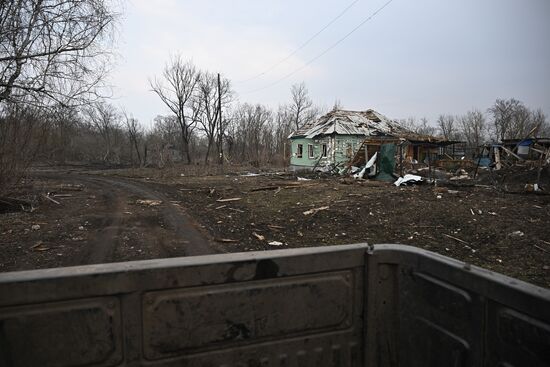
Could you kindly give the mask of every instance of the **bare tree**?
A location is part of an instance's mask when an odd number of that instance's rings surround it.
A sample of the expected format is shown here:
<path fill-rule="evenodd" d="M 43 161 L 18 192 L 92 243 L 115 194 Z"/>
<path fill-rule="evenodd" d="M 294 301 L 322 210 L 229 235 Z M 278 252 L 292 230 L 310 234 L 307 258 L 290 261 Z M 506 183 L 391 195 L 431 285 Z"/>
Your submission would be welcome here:
<path fill-rule="evenodd" d="M 470 148 L 477 148 L 485 141 L 486 122 L 485 118 L 482 112 L 475 109 L 470 111 L 465 115 L 460 117 L 459 120 L 461 128 L 461 132 Z"/>
<path fill-rule="evenodd" d="M 199 120 L 202 130 L 206 136 L 207 144 L 207 148 L 205 156 L 205 163 L 208 163 L 208 161 L 211 149 L 214 144 L 218 145 L 220 140 L 219 135 L 224 136 L 227 124 L 222 121 L 219 114 L 219 98 L 221 94 L 221 104 L 222 108 L 226 107 L 231 101 L 233 96 L 229 80 L 225 78 L 220 80 L 220 89 L 218 89 L 218 80 L 216 75 L 211 73 L 206 72 L 201 75 L 199 82 L 199 97 L 202 101 L 202 106 L 203 110 Z"/>
<path fill-rule="evenodd" d="M 190 61 L 184 62 L 179 55 L 171 59 L 165 67 L 163 73 L 163 82 L 156 79 L 150 83 L 153 92 L 157 94 L 161 100 L 172 112 L 176 116 L 180 131 L 182 155 L 186 157 L 188 163 L 192 162 L 190 151 L 190 142 L 197 124 L 202 108 L 202 101 L 198 96 L 198 85 L 201 74 Z"/>
<path fill-rule="evenodd" d="M 536 128 L 538 128 L 536 132 L 538 137 L 550 137 L 550 124 L 547 119 L 547 117 L 541 109 L 540 108 L 532 112 L 532 119 L 533 125 L 538 127 Z"/>
<path fill-rule="evenodd" d="M 239 106 L 233 111 L 233 115 L 231 119 L 231 125 L 229 129 L 230 137 L 236 153 L 236 157 L 241 161 L 246 161 L 255 164 L 268 161 L 272 155 L 272 148 L 274 144 L 272 132 L 270 123 L 272 122 L 272 111 L 266 107 L 261 105 L 253 105 L 245 103 Z"/>
<path fill-rule="evenodd" d="M 103 142 L 104 153 L 101 160 L 105 163 L 111 162 L 118 163 L 120 158 L 113 148 L 116 146 L 116 130 L 120 128 L 119 115 L 114 106 L 111 105 L 105 102 L 99 102 L 90 106 L 85 109 L 85 114 L 89 123 L 99 134 Z"/>
<path fill-rule="evenodd" d="M 46 134 L 49 123 L 49 117 L 44 112 L 34 108 L 15 105 L 12 104 L 0 111 L 0 196 L 19 181 L 27 168 L 34 159 L 39 149 L 45 141 Z"/>
<path fill-rule="evenodd" d="M 42 106 L 56 104 L 68 105 L 88 101 L 96 95 L 102 87 L 107 65 L 106 59 L 108 55 L 105 51 L 105 42 L 112 33 L 115 15 L 108 5 L 106 0 L 1 0 L 0 5 L 0 102 L 24 103 Z"/>
<path fill-rule="evenodd" d="M 546 117 L 540 109 L 535 111 L 531 110 L 524 105 L 521 101 L 512 98 L 508 100 L 497 99 L 492 107 L 487 110 L 492 114 L 493 126 L 493 130 L 497 139 L 503 140 L 506 139 L 519 139 L 527 137 L 531 135 L 539 135 L 545 131 L 546 127 Z"/>
<path fill-rule="evenodd" d="M 344 108 L 343 104 L 342 104 L 340 99 L 336 98 L 332 108 L 332 111 L 341 110 Z"/>
<path fill-rule="evenodd" d="M 443 114 L 438 116 L 437 121 L 437 125 L 439 129 L 441 134 L 445 139 L 450 140 L 458 140 L 458 135 L 459 135 L 458 131 L 457 120 L 455 117 L 456 116 Z"/>
<path fill-rule="evenodd" d="M 141 166 L 145 163 L 142 158 L 139 146 L 141 141 L 143 137 L 143 127 L 139 123 L 137 119 L 127 114 L 125 110 L 123 113 L 126 130 L 131 147 L 132 146 L 136 153 L 139 166 Z M 133 156 L 131 153 L 130 158 L 133 165 Z"/>
<path fill-rule="evenodd" d="M 513 117 L 516 112 L 523 104 L 518 100 L 512 98 L 508 100 L 501 99 L 497 99 L 492 107 L 489 108 L 488 111 L 492 115 L 494 135 L 495 135 L 496 139 L 503 140 L 507 138 L 511 135 L 512 123 Z"/>
<path fill-rule="evenodd" d="M 154 125 L 152 130 L 147 134 L 146 141 L 146 147 L 151 149 L 151 162 L 160 168 L 169 165 L 173 162 L 172 151 L 181 144 L 181 139 L 178 138 L 179 132 L 179 125 L 175 116 L 172 115 L 168 116 L 157 116 L 154 120 Z"/>
<path fill-rule="evenodd" d="M 307 88 L 304 82 L 298 84 L 294 84 L 291 88 L 292 101 L 290 107 L 293 114 L 293 120 L 296 130 L 303 126 L 306 121 L 306 115 L 308 110 L 312 107 L 313 103 L 309 97 Z"/>
<path fill-rule="evenodd" d="M 435 126 L 430 125 L 426 117 L 421 118 L 419 122 L 415 117 L 408 117 L 407 119 L 403 119 L 399 120 L 400 125 L 409 130 L 422 135 L 435 135 L 437 130 Z"/>

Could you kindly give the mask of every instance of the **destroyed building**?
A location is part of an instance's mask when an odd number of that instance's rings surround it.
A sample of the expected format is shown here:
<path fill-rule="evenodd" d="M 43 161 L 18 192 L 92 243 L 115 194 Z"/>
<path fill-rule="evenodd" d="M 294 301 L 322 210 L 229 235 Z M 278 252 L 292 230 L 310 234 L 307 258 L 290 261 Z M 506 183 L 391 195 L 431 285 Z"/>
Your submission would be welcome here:
<path fill-rule="evenodd" d="M 357 164 L 363 164 L 379 150 L 382 145 L 393 145 L 399 149 L 392 149 L 396 154 L 396 160 L 402 167 L 405 162 L 420 162 L 436 160 L 439 155 L 441 148 L 454 143 L 439 137 L 418 134 L 402 126 L 398 123 L 371 109 L 363 111 L 334 110 L 303 127 L 289 136 L 291 143 L 291 149 L 290 169 L 297 171 L 315 170 L 320 167 Z"/>

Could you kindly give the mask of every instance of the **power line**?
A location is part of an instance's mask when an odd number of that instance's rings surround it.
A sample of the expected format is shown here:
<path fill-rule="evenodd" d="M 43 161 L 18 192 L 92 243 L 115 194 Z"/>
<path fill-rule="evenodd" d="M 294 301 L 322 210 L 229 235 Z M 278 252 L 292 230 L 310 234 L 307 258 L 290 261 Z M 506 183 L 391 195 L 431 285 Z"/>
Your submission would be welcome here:
<path fill-rule="evenodd" d="M 340 18 L 352 7 L 361 0 L 355 0 L 350 4 L 340 13 L 321 29 L 303 43 L 297 48 L 288 55 L 262 72 L 250 78 L 236 82 L 239 83 L 245 83 L 258 78 L 265 75 L 280 65 L 288 60 L 307 45 Z"/>
<path fill-rule="evenodd" d="M 282 81 L 294 75 L 302 70 L 330 51 L 346 39 L 366 23 L 369 21 L 381 11 L 390 4 L 394 0 L 388 0 L 383 6 L 379 8 L 355 27 L 349 32 L 337 41 L 313 58 L 308 61 L 302 66 L 296 69 L 290 73 L 284 76 L 272 83 L 266 86 L 242 93 L 243 94 L 249 94 L 264 90 L 276 85 Z"/>

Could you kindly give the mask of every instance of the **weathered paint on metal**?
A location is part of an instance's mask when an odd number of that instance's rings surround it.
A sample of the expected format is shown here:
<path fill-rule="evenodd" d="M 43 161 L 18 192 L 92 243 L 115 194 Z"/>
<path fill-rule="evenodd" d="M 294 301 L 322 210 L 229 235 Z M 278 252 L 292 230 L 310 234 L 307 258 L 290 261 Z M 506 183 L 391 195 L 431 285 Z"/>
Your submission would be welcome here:
<path fill-rule="evenodd" d="M 354 245 L 215 255 L 7 273 L 0 274 L 0 366 L 210 366 L 214 367 L 249 366 L 549 366 L 550 360 L 550 291 L 426 251 L 404 245 Z"/>

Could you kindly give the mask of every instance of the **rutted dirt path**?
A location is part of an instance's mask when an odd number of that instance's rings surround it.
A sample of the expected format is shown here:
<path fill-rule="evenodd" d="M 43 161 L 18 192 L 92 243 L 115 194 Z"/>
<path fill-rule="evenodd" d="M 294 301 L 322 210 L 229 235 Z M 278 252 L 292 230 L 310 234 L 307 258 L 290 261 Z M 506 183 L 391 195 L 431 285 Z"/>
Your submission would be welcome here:
<path fill-rule="evenodd" d="M 219 252 L 209 235 L 185 213 L 185 202 L 171 201 L 163 190 L 170 189 L 165 187 L 158 188 L 145 183 L 114 177 L 65 172 L 41 172 L 33 175 L 32 187 L 42 203 L 31 213 L 13 213 L 3 214 L 0 229 L 0 271 L 6 271 L 148 259 L 209 254 Z M 44 198 L 48 191 L 58 204 Z"/>

